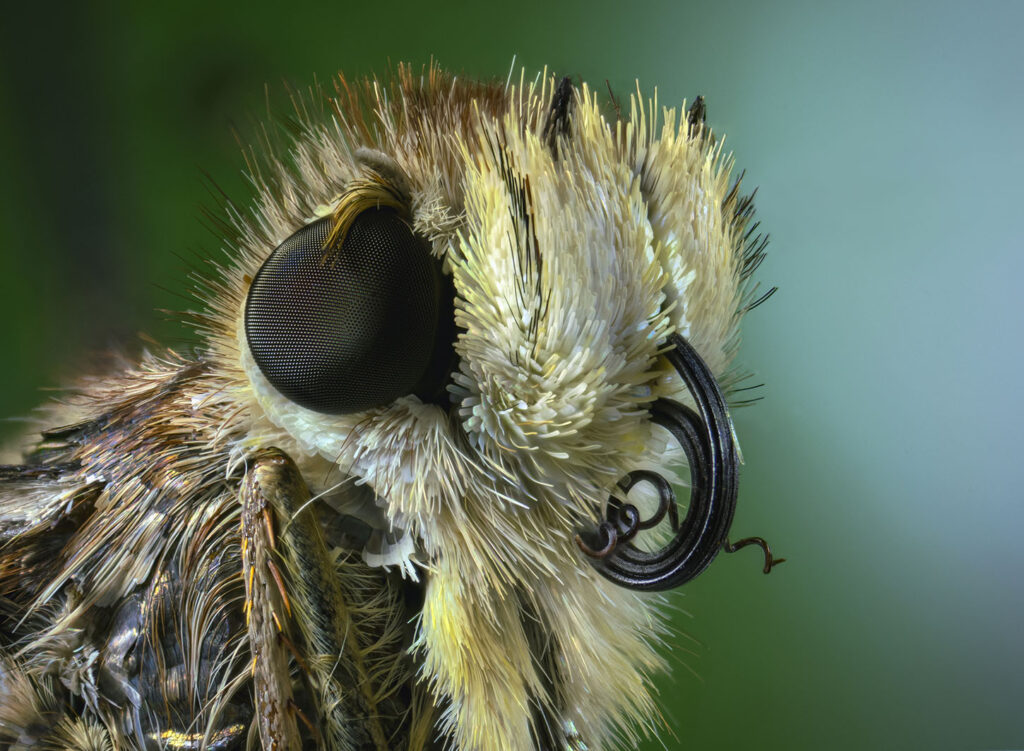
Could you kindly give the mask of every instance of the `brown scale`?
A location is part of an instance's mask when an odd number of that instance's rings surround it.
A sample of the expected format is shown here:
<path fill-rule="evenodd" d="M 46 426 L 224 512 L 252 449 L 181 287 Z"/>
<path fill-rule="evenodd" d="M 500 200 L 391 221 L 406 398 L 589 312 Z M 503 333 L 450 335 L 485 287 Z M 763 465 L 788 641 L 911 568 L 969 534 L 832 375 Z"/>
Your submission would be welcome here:
<path fill-rule="evenodd" d="M 260 635 L 245 624 L 252 600 L 245 595 L 242 539 L 252 539 L 246 528 L 260 532 L 268 543 L 281 523 L 260 512 L 250 519 L 239 499 L 247 494 L 245 476 L 223 477 L 227 449 L 214 446 L 215 410 L 209 415 L 192 415 L 192 394 L 210 389 L 202 363 L 192 363 L 107 385 L 109 411 L 81 423 L 47 431 L 25 459 L 36 463 L 0 469 L 0 483 L 25 489 L 61 485 L 74 489 L 66 503 L 32 522 L 0 524 L 0 597 L 0 644 L 30 644 L 15 664 L 58 698 L 65 716 L 97 719 L 111 736 L 140 747 L 242 749 L 251 728 L 261 725 L 251 697 L 260 695 L 260 665 L 253 665 L 253 656 L 279 663 L 278 675 L 288 684 L 289 700 L 279 708 L 296 741 L 323 743 L 322 686 L 315 683 L 325 659 L 310 651 L 319 634 L 293 626 L 289 633 L 285 609 L 272 613 L 271 636 L 254 642 Z M 289 605 L 316 609 L 318 587 L 303 589 L 292 573 L 320 571 L 319 587 L 334 579 L 335 605 L 349 612 L 350 648 L 385 672 L 393 685 L 369 709 L 366 698 L 375 683 L 364 675 L 347 678 L 344 694 L 357 700 L 350 748 L 404 748 L 416 722 L 409 708 L 420 707 L 420 724 L 433 722 L 430 704 L 412 684 L 414 665 L 406 653 L 412 636 L 403 602 L 408 585 L 346 553 L 333 564 L 316 525 L 299 522 L 282 539 L 300 554 L 309 547 L 296 533 L 320 539 L 321 565 L 288 566 L 287 555 L 271 546 L 269 585 L 283 594 L 296 588 Z M 147 577 L 117 597 L 99 590 L 110 574 L 104 567 L 112 551 L 135 540 L 140 521 L 148 523 L 141 548 L 154 560 Z M 94 687 L 76 694 L 46 674 L 67 668 L 52 648 L 53 634 L 63 633 L 78 650 L 100 655 L 91 672 Z M 52 728 L 59 717 L 46 709 L 41 716 L 26 706 L 17 711 Z M 321 504 L 315 513 L 336 527 L 335 513 Z M 74 568 L 61 586 L 52 586 L 56 573 Z M 346 686 L 366 685 L 363 698 Z M 51 588 L 44 604 L 35 601 L 46 588 Z M 29 608 L 41 608 L 35 617 L 23 619 Z M 185 527 L 192 532 L 187 541 L 177 535 Z M 50 612 L 52 623 L 37 615 Z M 51 736 L 39 729 L 40 741 Z"/>

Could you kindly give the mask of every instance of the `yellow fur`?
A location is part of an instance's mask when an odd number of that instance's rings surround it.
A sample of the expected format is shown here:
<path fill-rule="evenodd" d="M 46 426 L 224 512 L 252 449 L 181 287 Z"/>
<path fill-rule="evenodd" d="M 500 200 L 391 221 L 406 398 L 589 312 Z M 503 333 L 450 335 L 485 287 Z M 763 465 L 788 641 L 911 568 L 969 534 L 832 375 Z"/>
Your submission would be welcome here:
<path fill-rule="evenodd" d="M 681 110 L 662 110 L 638 93 L 630 98 L 630 116 L 609 121 L 596 95 L 585 85 L 576 92 L 569 135 L 551 150 L 541 133 L 556 80 L 547 75 L 500 88 L 461 83 L 431 68 L 418 75 L 404 66 L 391 83 L 339 84 L 333 120 L 305 119 L 305 132 L 289 154 L 259 167 L 262 194 L 255 219 L 244 223 L 241 260 L 228 273 L 215 318 L 219 361 L 235 378 L 233 395 L 252 417 L 250 442 L 273 441 L 301 457 L 317 455 L 369 485 L 383 501 L 390 524 L 417 540 L 416 562 L 429 570 L 427 597 L 416 648 L 423 661 L 422 676 L 451 705 L 445 719 L 464 751 L 530 748 L 528 696 L 544 693 L 523 634 L 521 599 L 528 598 L 562 650 L 567 683 L 563 697 L 544 697 L 584 733 L 589 748 L 607 748 L 620 730 L 653 729 L 655 722 L 648 675 L 664 667 L 655 650 L 664 627 L 657 613 L 658 599 L 619 590 L 595 575 L 573 541 L 580 518 L 596 518 L 616 479 L 637 466 L 661 467 L 679 458 L 653 439 L 645 407 L 659 395 L 689 400 L 679 381 L 658 364 L 658 345 L 671 330 L 684 332 L 719 376 L 723 376 L 735 350 L 741 296 L 742 232 L 727 201 L 730 163 L 702 128 L 689 128 Z M 271 250 L 354 182 L 373 173 L 356 155 L 365 146 L 391 157 L 408 181 L 415 225 L 455 278 L 460 366 L 453 391 L 457 419 L 410 396 L 366 413 L 338 417 L 317 414 L 289 403 L 264 381 L 248 355 L 239 322 L 248 282 Z M 528 184 L 532 239 L 516 224 L 509 181 Z M 524 271 L 522 260 L 534 241 L 543 255 L 543 268 Z M 537 294 L 517 300 L 517 287 L 526 285 Z"/>
<path fill-rule="evenodd" d="M 550 737 L 567 750 L 609 749 L 659 730 L 650 676 L 664 669 L 662 597 L 622 589 L 599 576 L 575 540 L 581 526 L 599 521 L 620 477 L 642 467 L 669 477 L 684 457 L 651 422 L 649 407 L 657 398 L 692 399 L 659 350 L 668 335 L 682 332 L 725 384 L 759 246 L 746 245 L 750 203 L 739 197 L 720 143 L 702 125 L 637 93 L 618 117 L 585 84 L 575 89 L 560 131 L 548 128 L 558 80 L 548 74 L 503 85 L 458 81 L 431 65 L 419 73 L 401 65 L 391 80 L 353 83 L 339 77 L 334 88 L 296 97 L 297 138 L 281 149 L 268 142 L 249 164 L 257 194 L 252 214 L 229 210 L 237 245 L 219 279 L 206 282 L 209 311 L 198 318 L 207 345 L 195 360 L 150 358 L 108 382 L 85 383 L 74 425 L 36 450 L 65 462 L 39 482 L 0 487 L 0 530 L 14 543 L 0 550 L 0 594 L 10 596 L 29 579 L 34 597 L 0 609 L 18 624 L 19 653 L 0 652 L 0 680 L 8 673 L 18 724 L 30 725 L 49 697 L 50 677 L 57 674 L 88 707 L 60 731 L 75 748 L 101 748 L 140 732 L 138 720 L 120 716 L 93 671 L 98 649 L 118 650 L 88 633 L 96 611 L 112 612 L 160 648 L 163 628 L 151 615 L 181 590 L 179 630 L 192 684 L 180 690 L 197 710 L 189 733 L 207 734 L 245 702 L 232 698 L 253 679 L 268 715 L 249 737 L 288 735 L 286 747 L 298 747 L 303 719 L 290 708 L 291 690 L 305 680 L 327 704 L 315 732 L 330 749 L 356 744 L 340 726 L 361 710 L 376 748 L 387 747 L 388 712 L 416 669 L 405 738 L 409 748 L 421 748 L 438 735 L 460 751 L 530 751 Z M 245 302 L 255 276 L 274 249 L 310 221 L 330 215 L 342 235 L 360 211 L 379 204 L 396 208 L 444 266 L 455 288 L 456 359 L 446 406 L 407 396 L 356 414 L 326 415 L 298 406 L 276 390 L 257 367 L 244 331 Z M 355 517 L 378 538 L 400 539 L 382 552 L 328 550 L 315 514 Z M 17 548 L 37 548 L 62 516 L 81 518 L 51 570 L 26 569 Z M 399 575 L 424 586 L 424 602 L 407 643 Z M 205 658 L 205 636 L 231 620 L 242 602 L 248 621 L 210 642 L 221 650 Z M 107 669 L 130 705 L 139 689 L 113 660 Z M 309 647 L 305 662 L 281 646 L 293 637 Z M 204 658 L 213 664 L 207 685 L 197 687 Z M 271 448 L 276 470 L 258 464 Z"/>

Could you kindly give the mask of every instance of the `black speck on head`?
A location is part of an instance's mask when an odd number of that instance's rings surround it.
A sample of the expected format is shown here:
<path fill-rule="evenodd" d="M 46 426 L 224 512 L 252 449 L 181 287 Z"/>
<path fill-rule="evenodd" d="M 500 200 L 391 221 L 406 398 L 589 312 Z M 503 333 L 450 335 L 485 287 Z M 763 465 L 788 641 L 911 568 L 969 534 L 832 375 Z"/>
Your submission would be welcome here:
<path fill-rule="evenodd" d="M 573 100 L 573 90 L 571 79 L 567 76 L 561 79 L 553 94 L 543 132 L 543 136 L 550 149 L 555 152 L 558 136 L 569 137 L 570 110 Z"/>

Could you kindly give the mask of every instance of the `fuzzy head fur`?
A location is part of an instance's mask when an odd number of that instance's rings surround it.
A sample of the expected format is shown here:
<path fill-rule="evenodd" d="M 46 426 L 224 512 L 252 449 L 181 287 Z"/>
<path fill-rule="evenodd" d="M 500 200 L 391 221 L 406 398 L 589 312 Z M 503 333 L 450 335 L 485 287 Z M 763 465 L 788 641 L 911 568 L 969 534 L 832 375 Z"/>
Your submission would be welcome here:
<path fill-rule="evenodd" d="M 461 749 L 532 748 L 533 703 L 568 727 L 585 728 L 590 747 L 604 748 L 618 729 L 652 725 L 654 712 L 647 676 L 664 665 L 654 649 L 663 631 L 657 599 L 616 588 L 596 574 L 573 540 L 581 525 L 597 519 L 617 480 L 631 469 L 650 468 L 667 475 L 684 458 L 649 420 L 647 408 L 655 398 L 690 399 L 677 376 L 659 358 L 659 346 L 672 331 L 683 334 L 726 385 L 746 295 L 745 281 L 755 256 L 745 242 L 750 207 L 730 181 L 730 163 L 701 120 L 635 94 L 626 113 L 611 118 L 589 86 L 571 89 L 559 113 L 558 80 L 547 75 L 500 86 L 459 81 L 430 66 L 419 75 L 402 66 L 393 80 L 351 84 L 340 78 L 335 94 L 304 100 L 298 109 L 299 135 L 287 152 L 252 164 L 259 195 L 253 216 L 236 216 L 241 235 L 238 257 L 214 292 L 209 331 L 218 368 L 246 424 L 244 448 L 275 444 L 294 456 L 307 478 L 328 478 L 318 490 L 345 506 L 346 488 L 369 487 L 376 507 L 362 513 L 402 536 L 381 561 L 402 566 L 411 577 L 426 569 L 427 593 L 416 644 L 425 681 L 450 702 L 445 720 Z M 356 415 L 321 415 L 291 403 L 267 382 L 251 358 L 241 321 L 250 282 L 271 251 L 306 222 L 342 211 L 354 185 L 388 184 L 406 202 L 412 228 L 429 241 L 454 281 L 458 366 L 450 382 L 450 407 L 422 403 L 413 395 Z M 530 646 L 533 629 L 543 634 L 557 665 L 557 676 L 546 675 Z"/>
<path fill-rule="evenodd" d="M 205 288 L 208 311 L 196 316 L 205 344 L 194 358 L 166 354 L 81 383 L 77 395 L 55 409 L 21 465 L 0 466 L 0 743 L 39 741 L 69 748 L 219 747 L 269 733 L 259 692 L 319 681 L 317 735 L 330 750 L 364 748 L 352 728 L 369 726 L 376 748 L 426 749 L 438 741 L 461 751 L 608 748 L 658 730 L 650 677 L 666 667 L 657 649 L 667 633 L 659 597 L 618 587 L 600 576 L 577 543 L 577 533 L 600 520 L 619 479 L 643 468 L 670 478 L 686 457 L 649 413 L 656 399 L 691 400 L 685 386 L 660 353 L 668 335 L 683 334 L 728 391 L 740 320 L 751 301 L 747 281 L 764 247 L 748 226 L 753 208 L 730 179 L 731 161 L 703 123 L 703 108 L 665 109 L 639 93 L 606 109 L 592 90 L 547 76 L 497 86 L 458 80 L 431 66 L 417 75 L 407 66 L 385 81 L 347 82 L 297 97 L 290 143 L 253 149 L 249 168 L 258 194 L 253 212 L 226 208 L 231 260 Z M 360 210 L 379 205 L 398 211 L 441 263 L 454 288 L 455 362 L 443 401 L 429 404 L 412 395 L 352 415 L 323 415 L 292 403 L 267 381 L 251 354 L 242 319 L 253 278 L 276 247 L 313 220 L 329 216 L 339 237 Z M 272 450 L 299 507 L 259 507 L 260 462 Z M 356 542 L 327 549 L 321 519 L 371 530 Z M 331 606 L 332 647 L 319 648 L 306 629 L 324 600 Z M 301 748 L 297 712 L 282 708 L 290 736 L 269 746 Z M 636 489 L 629 501 L 653 503 Z M 409 606 L 409 588 L 423 601 Z"/>

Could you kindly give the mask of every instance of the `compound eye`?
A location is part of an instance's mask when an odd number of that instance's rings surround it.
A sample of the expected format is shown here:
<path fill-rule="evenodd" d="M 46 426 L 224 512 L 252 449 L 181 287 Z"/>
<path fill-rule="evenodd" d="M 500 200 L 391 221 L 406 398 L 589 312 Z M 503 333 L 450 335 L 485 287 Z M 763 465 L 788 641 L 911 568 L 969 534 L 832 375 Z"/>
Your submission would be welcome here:
<path fill-rule="evenodd" d="M 267 380 L 288 399 L 306 408 L 325 414 L 351 413 L 382 405 L 407 394 L 428 395 L 436 392 L 447 373 L 444 351 L 451 348 L 451 340 L 443 341 L 453 301 L 441 299 L 445 288 L 439 262 L 431 257 L 428 243 L 415 235 L 400 215 L 391 209 L 367 209 L 356 216 L 343 236 L 328 244 L 335 220 L 328 216 L 302 228 L 276 248 L 257 273 L 249 291 L 245 309 L 245 332 L 252 356 Z"/>

